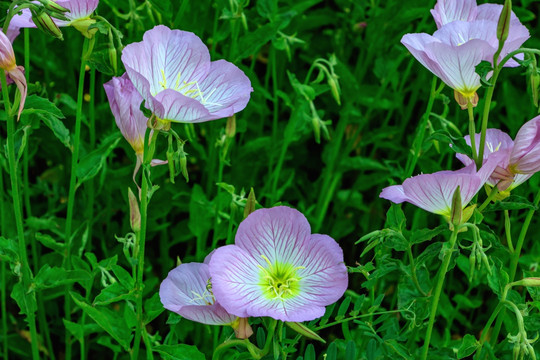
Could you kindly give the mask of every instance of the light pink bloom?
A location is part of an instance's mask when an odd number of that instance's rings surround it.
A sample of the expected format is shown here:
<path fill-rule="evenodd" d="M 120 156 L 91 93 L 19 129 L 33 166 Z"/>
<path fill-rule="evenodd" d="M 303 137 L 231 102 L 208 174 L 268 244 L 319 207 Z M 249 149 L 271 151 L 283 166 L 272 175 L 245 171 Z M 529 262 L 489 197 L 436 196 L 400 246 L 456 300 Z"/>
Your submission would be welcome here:
<path fill-rule="evenodd" d="M 122 59 L 131 80 L 146 102 L 146 106 L 161 120 L 177 122 L 201 122 L 228 117 L 244 109 L 250 98 L 250 94 L 253 90 L 249 78 L 235 65 L 224 60 L 211 61 L 208 49 L 194 33 L 177 30 L 173 30 L 161 25 L 155 27 L 144 34 L 142 42 L 129 44 L 123 50 Z"/>
<path fill-rule="evenodd" d="M 14 81 L 21 95 L 21 97 L 18 114 L 18 119 L 24 107 L 27 94 L 27 84 L 24 72 L 24 68 L 21 66 L 17 66 L 13 49 L 10 38 L 2 31 L 0 31 L 0 69 L 4 70 L 6 74 L 8 84 Z M 14 34 L 17 30 L 7 30 L 14 39 Z"/>
<path fill-rule="evenodd" d="M 88 27 L 96 21 L 90 17 L 93 13 L 99 4 L 99 0 L 57 0 L 55 3 L 71 11 L 63 14 L 69 20 L 61 20 L 53 18 L 53 21 L 60 27 L 73 26 L 87 37 L 91 37 L 97 30 L 97 29 L 88 30 Z M 36 26 L 32 20 L 32 15 L 29 9 L 23 9 L 20 15 L 15 15 L 9 23 L 20 28 L 35 28 Z"/>
<path fill-rule="evenodd" d="M 167 277 L 160 285 L 159 295 L 162 303 L 165 308 L 176 313 L 190 320 L 210 325 L 233 325 L 237 321 L 237 317 L 228 313 L 216 300 L 213 294 L 208 262 L 209 262 L 210 255 L 206 258 L 204 263 L 188 263 L 182 264 L 170 271 Z"/>
<path fill-rule="evenodd" d="M 476 19 L 477 13 L 477 7 L 476 0 L 438 0 L 435 6 L 431 13 L 437 25 L 437 29 L 453 21 L 471 21 Z"/>
<path fill-rule="evenodd" d="M 497 129 L 487 129 L 486 134 L 486 144 L 484 150 L 484 163 L 494 156 L 499 156 L 499 161 L 497 166 L 488 181 L 491 186 L 497 186 L 500 191 L 509 191 L 515 188 L 527 180 L 534 174 L 540 170 L 540 115 L 524 124 L 518 132 L 514 141 L 505 133 Z M 457 158 L 466 165 L 472 163 L 472 160 L 463 154 L 456 154 Z M 475 140 L 478 150 L 480 139 L 480 134 L 475 134 Z M 465 136 L 466 141 L 470 146 L 470 136 Z"/>
<path fill-rule="evenodd" d="M 431 174 L 423 174 L 412 177 L 405 180 L 402 185 L 394 185 L 386 188 L 381 192 L 380 197 L 396 203 L 409 202 L 427 211 L 450 218 L 453 195 L 459 185 L 462 204 L 463 209 L 469 203 L 486 182 L 500 161 L 501 155 L 494 156 L 487 161 L 477 173 L 473 163 L 466 167 L 456 171 L 442 171 Z"/>

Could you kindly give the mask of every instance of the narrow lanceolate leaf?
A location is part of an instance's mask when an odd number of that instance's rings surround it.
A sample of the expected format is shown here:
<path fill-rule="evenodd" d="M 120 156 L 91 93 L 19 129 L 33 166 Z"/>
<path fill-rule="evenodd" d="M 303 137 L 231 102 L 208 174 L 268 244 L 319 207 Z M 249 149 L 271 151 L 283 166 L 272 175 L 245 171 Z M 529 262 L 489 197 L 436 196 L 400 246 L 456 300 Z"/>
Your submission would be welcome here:
<path fill-rule="evenodd" d="M 323 339 L 316 333 L 305 325 L 301 323 L 295 322 L 285 322 L 287 323 L 285 324 L 298 333 L 311 339 L 319 341 L 323 343 L 327 342 Z"/>
<path fill-rule="evenodd" d="M 175 345 L 160 345 L 153 348 L 153 351 L 159 353 L 164 359 L 173 360 L 204 360 L 205 358 L 204 354 L 202 353 L 194 346 L 182 344 L 177 344 Z"/>

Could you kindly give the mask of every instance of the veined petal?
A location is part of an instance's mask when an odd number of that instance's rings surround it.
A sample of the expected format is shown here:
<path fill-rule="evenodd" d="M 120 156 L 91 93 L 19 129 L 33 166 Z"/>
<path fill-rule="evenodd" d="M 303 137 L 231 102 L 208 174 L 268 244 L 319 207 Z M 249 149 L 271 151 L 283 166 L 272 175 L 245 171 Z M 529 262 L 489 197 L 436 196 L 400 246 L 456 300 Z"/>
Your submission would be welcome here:
<path fill-rule="evenodd" d="M 200 82 L 200 93 L 197 98 L 207 109 L 211 113 L 209 117 L 200 119 L 200 121 L 223 118 L 231 116 L 235 113 L 243 110 L 249 101 L 251 92 L 253 91 L 250 80 L 238 67 L 231 63 L 224 60 L 219 60 L 211 63 L 210 69 L 207 76 Z"/>
<path fill-rule="evenodd" d="M 442 71 L 438 63 L 432 59 L 426 51 L 426 47 L 433 43 L 437 43 L 441 41 L 428 34 L 424 33 L 413 33 L 411 34 L 406 34 L 402 37 L 401 42 L 421 64 L 437 76 L 442 73 Z"/>
<path fill-rule="evenodd" d="M 197 122 L 204 121 L 200 118 L 210 117 L 210 113 L 208 111 L 200 102 L 190 97 L 184 95 L 177 91 L 170 89 L 165 89 L 155 96 L 151 96 L 150 108 L 160 119 L 178 122 Z M 161 106 L 151 106 L 157 103 Z"/>
<path fill-rule="evenodd" d="M 208 265 L 199 263 L 188 263 L 180 265 L 176 268 L 170 271 L 167 277 L 161 284 L 159 293 L 161 301 L 165 308 L 177 313 L 186 318 L 195 321 L 206 324 L 215 325 L 225 325 L 230 324 L 235 321 L 236 317 L 226 312 L 221 305 L 215 301 L 208 287 L 210 276 Z"/>
<path fill-rule="evenodd" d="M 379 196 L 380 197 L 391 201 L 397 204 L 399 204 L 409 200 L 409 199 L 405 193 L 402 185 L 395 185 L 384 188 Z"/>
<path fill-rule="evenodd" d="M 15 69 L 8 71 L 9 77 L 13 80 L 17 87 L 21 95 L 21 98 L 18 113 L 18 120 L 24 107 L 24 106 L 27 95 L 27 84 L 25 76 L 23 70 L 25 69 L 21 66 L 17 66 Z"/>
<path fill-rule="evenodd" d="M 510 166 L 515 173 L 528 174 L 532 174 L 540 170 L 540 116 L 537 116 L 523 125 L 518 132 L 514 141 L 514 146 L 510 158 Z"/>
<path fill-rule="evenodd" d="M 95 10 L 99 4 L 99 0 L 58 0 L 57 3 L 65 8 L 71 11 L 64 14 L 69 20 L 76 20 L 90 16 Z M 62 21 L 58 20 L 57 25 L 60 26 L 67 26 L 65 25 L 61 25 Z"/>
<path fill-rule="evenodd" d="M 154 96 L 164 89 L 174 89 L 185 93 L 196 88 L 195 82 L 199 82 L 207 74 L 210 67 L 210 56 L 207 48 L 197 36 L 192 33 L 178 30 L 172 30 L 162 25 L 158 25 L 144 34 L 142 42 L 129 44 L 123 49 L 122 59 L 131 78 L 132 72 L 137 72 L 149 81 L 149 91 Z M 145 95 L 135 84 L 143 96 Z"/>
<path fill-rule="evenodd" d="M 518 49 L 530 36 L 528 29 L 523 25 L 521 23 L 518 17 L 512 11 L 508 36 L 506 40 L 498 60 L 499 61 L 509 53 Z M 501 13 L 504 5 L 487 3 L 478 6 L 478 11 L 477 20 L 488 20 L 498 22 Z M 508 67 L 515 67 L 520 65 L 517 62 L 511 59 L 503 66 Z M 498 39 L 494 39 L 494 46 L 498 47 Z M 517 58 L 524 58 L 521 53 Z"/>
<path fill-rule="evenodd" d="M 287 263 L 297 264 L 300 254 L 300 252 L 306 241 L 310 239 L 311 233 L 311 229 L 307 220 L 303 214 L 296 210 L 285 206 L 280 206 L 262 210 L 262 209 L 252 213 L 239 225 L 235 239 L 235 244 L 239 247 L 245 250 L 256 259 L 260 259 L 261 255 L 266 257 L 272 264 L 276 261 Z"/>
<path fill-rule="evenodd" d="M 307 299 L 310 304 L 323 306 L 336 302 L 343 294 L 347 288 L 348 282 L 347 268 L 343 262 L 343 251 L 336 241 L 327 235 L 313 234 L 310 239 L 306 244 L 302 257 L 298 264 L 304 268 L 300 269 L 298 273 L 301 278 L 302 290 L 302 295 Z M 312 260 L 317 258 L 317 262 Z"/>
<path fill-rule="evenodd" d="M 481 84 L 479 75 L 475 72 L 475 68 L 481 61 L 486 59 L 492 50 L 491 46 L 486 41 L 475 39 L 467 42 L 459 46 L 454 46 L 443 43 L 431 43 L 426 49 L 429 55 L 440 67 L 442 73 L 436 75 L 440 77 L 447 85 L 463 94 L 466 97 L 472 97 Z"/>
<path fill-rule="evenodd" d="M 457 20 L 466 21 L 471 21 L 476 18 L 477 8 L 476 0 L 438 0 L 434 8 L 431 12 L 438 27 L 439 28 L 446 24 Z"/>

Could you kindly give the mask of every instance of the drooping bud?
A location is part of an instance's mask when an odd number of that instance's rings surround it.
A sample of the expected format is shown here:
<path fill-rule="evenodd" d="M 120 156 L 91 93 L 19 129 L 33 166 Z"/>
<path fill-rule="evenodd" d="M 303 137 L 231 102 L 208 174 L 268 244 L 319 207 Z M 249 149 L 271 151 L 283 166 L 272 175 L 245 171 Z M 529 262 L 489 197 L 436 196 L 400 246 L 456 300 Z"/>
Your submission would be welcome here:
<path fill-rule="evenodd" d="M 226 128 L 225 132 L 227 137 L 229 138 L 233 138 L 235 136 L 236 132 L 236 116 L 234 115 L 232 116 L 227 118 Z"/>
<path fill-rule="evenodd" d="M 41 11 L 31 8 L 32 15 L 32 19 L 36 26 L 45 33 L 50 35 L 63 41 L 63 35 L 61 31 L 57 25 L 53 20 L 49 14 L 42 10 Z"/>
<path fill-rule="evenodd" d="M 285 322 L 287 326 L 288 326 L 295 331 L 300 334 L 307 337 L 308 338 L 319 341 L 323 343 L 326 343 L 326 341 L 313 331 L 310 329 L 305 325 L 301 323 L 295 322 Z"/>
<path fill-rule="evenodd" d="M 312 114 L 312 122 L 314 133 L 316 143 L 319 144 L 320 142 L 320 134 L 321 122 L 322 122 L 312 101 L 310 101 L 310 106 Z"/>
<path fill-rule="evenodd" d="M 460 187 L 459 185 L 454 192 L 452 199 L 451 211 L 450 222 L 454 227 L 459 227 L 462 223 L 463 212 L 461 196 Z"/>
<path fill-rule="evenodd" d="M 256 207 L 256 200 L 253 188 L 251 188 L 245 205 L 244 212 L 244 218 L 247 218 L 248 215 L 255 211 Z"/>
<path fill-rule="evenodd" d="M 130 187 L 129 189 L 128 187 L 128 195 L 130 211 L 130 225 L 133 231 L 136 232 L 140 231 L 141 225 L 141 216 L 137 199 L 134 194 Z"/>
<path fill-rule="evenodd" d="M 332 94 L 338 105 L 341 105 L 340 96 L 341 91 L 340 88 L 337 75 L 333 74 L 331 74 L 327 79 Z"/>
<path fill-rule="evenodd" d="M 499 41 L 499 49 L 503 48 L 504 43 L 508 37 L 509 30 L 512 10 L 512 0 L 505 0 L 505 2 L 500 16 L 498 21 L 497 30 L 497 37 Z"/>
<path fill-rule="evenodd" d="M 181 172 L 187 183 L 188 181 L 189 183 L 189 176 L 187 166 L 187 156 L 188 154 L 184 151 L 184 147 L 185 141 L 178 140 L 178 157 L 179 161 L 180 169 Z"/>
<path fill-rule="evenodd" d="M 176 174 L 175 161 L 174 157 L 175 153 L 173 149 L 173 136 L 172 132 L 170 132 L 168 138 L 168 148 L 166 154 L 169 170 L 169 178 L 171 183 L 174 184 L 174 179 Z"/>
<path fill-rule="evenodd" d="M 510 284 L 512 286 L 519 286 L 532 287 L 536 287 L 540 286 L 540 278 L 538 277 L 530 277 L 520 280 L 516 281 Z"/>

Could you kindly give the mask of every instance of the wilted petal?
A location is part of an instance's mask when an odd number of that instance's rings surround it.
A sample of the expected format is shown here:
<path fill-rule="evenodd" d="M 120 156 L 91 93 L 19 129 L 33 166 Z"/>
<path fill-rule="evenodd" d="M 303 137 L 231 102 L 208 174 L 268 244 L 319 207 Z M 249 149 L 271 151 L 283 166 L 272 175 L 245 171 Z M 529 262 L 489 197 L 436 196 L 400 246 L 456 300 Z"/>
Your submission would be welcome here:
<path fill-rule="evenodd" d="M 116 123 L 122 134 L 130 144 L 136 153 L 140 154 L 143 152 L 144 138 L 147 127 L 147 119 L 140 109 L 140 105 L 143 99 L 133 85 L 126 72 L 120 77 L 115 77 L 108 82 L 104 84 L 105 91 L 107 95 L 111 109 L 115 118 Z"/>
<path fill-rule="evenodd" d="M 513 173 L 530 174 L 540 171 L 540 116 L 538 116 L 523 125 L 518 132 L 514 141 L 514 146 L 510 158 L 510 167 Z"/>
<path fill-rule="evenodd" d="M 21 95 L 21 98 L 18 113 L 18 120 L 24 107 L 27 94 L 27 84 L 26 79 L 24 73 L 24 68 L 21 66 L 17 66 L 16 68 L 8 72 L 9 77 L 13 80 L 17 87 Z"/>
<path fill-rule="evenodd" d="M 16 64 L 15 57 L 12 45 L 10 40 L 3 31 L 0 31 L 0 69 L 8 71 L 12 70 L 16 68 Z"/>
<path fill-rule="evenodd" d="M 207 264 L 197 263 L 187 263 L 180 265 L 176 268 L 170 271 L 167 277 L 161 284 L 159 293 L 161 301 L 165 308 L 171 311 L 175 312 L 188 319 L 202 323 L 212 325 L 228 325 L 234 322 L 236 317 L 226 312 L 224 308 L 215 301 L 209 288 L 210 275 Z"/>
<path fill-rule="evenodd" d="M 471 21 L 476 18 L 477 8 L 476 0 L 438 0 L 434 8 L 431 12 L 433 16 L 438 28 L 440 28 L 448 23 L 458 20 L 463 21 Z"/>

